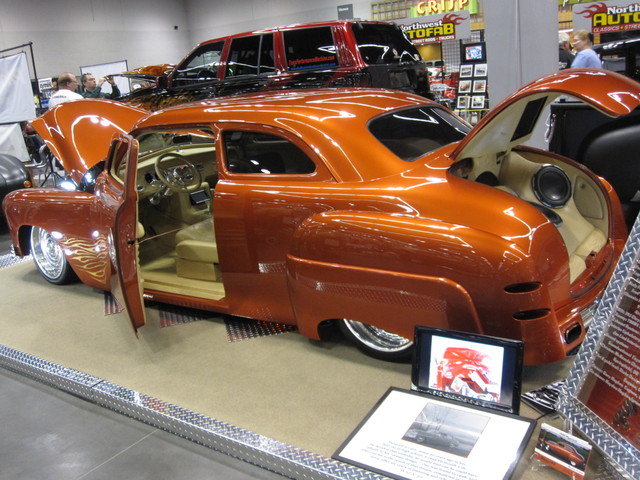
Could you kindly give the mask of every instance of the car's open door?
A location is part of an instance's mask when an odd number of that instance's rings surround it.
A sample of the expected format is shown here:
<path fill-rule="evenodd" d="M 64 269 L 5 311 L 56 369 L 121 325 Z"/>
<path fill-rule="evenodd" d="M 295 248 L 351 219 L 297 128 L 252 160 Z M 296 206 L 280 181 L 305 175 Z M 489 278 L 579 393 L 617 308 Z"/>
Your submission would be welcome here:
<path fill-rule="evenodd" d="M 114 197 L 115 202 L 112 206 L 115 210 L 114 226 L 110 243 L 112 268 L 111 281 L 111 292 L 125 309 L 135 330 L 145 324 L 145 313 L 142 295 L 142 286 L 138 270 L 137 222 L 138 212 L 136 186 L 136 173 L 138 150 L 138 142 L 128 135 L 121 134 L 114 137 L 106 168 L 110 168 L 116 178 L 120 178 L 125 183 L 118 199 Z"/>

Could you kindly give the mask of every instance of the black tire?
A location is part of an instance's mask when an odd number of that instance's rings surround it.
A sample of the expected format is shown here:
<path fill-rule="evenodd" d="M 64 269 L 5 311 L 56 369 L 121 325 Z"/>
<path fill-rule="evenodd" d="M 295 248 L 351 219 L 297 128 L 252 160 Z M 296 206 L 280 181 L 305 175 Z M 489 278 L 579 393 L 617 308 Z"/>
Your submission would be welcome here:
<path fill-rule="evenodd" d="M 38 227 L 32 227 L 30 238 L 31 246 L 31 253 L 35 264 L 41 274 L 48 282 L 58 285 L 68 284 L 76 281 L 77 277 L 68 262 L 61 247 L 57 243 L 53 237 L 45 230 Z"/>
<path fill-rule="evenodd" d="M 345 319 L 338 320 L 340 331 L 362 351 L 371 357 L 387 361 L 400 362 L 405 362 L 411 359 L 413 351 L 413 341 L 379 328 L 359 322 Z"/>

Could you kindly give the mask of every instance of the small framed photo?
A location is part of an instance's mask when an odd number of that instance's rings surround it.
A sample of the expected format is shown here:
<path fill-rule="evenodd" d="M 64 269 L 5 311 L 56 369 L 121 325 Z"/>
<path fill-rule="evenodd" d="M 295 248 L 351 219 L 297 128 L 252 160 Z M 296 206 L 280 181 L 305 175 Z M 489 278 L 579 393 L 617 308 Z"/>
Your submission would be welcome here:
<path fill-rule="evenodd" d="M 485 63 L 481 64 L 476 64 L 474 67 L 474 77 L 486 77 L 487 75 L 487 65 L 488 64 Z"/>
<path fill-rule="evenodd" d="M 471 97 L 463 95 L 458 97 L 457 102 L 457 109 L 464 110 L 468 109 L 469 108 L 469 104 L 470 98 Z"/>
<path fill-rule="evenodd" d="M 588 457 L 593 447 L 586 441 L 565 432 L 547 424 L 542 424 L 539 436 L 534 451 L 534 457 L 555 469 L 577 480 L 584 479 Z"/>
<path fill-rule="evenodd" d="M 473 81 L 473 93 L 485 93 L 486 91 L 487 84 L 486 79 L 477 79 Z"/>
<path fill-rule="evenodd" d="M 467 94 L 465 93 L 470 93 L 472 88 L 472 80 L 460 80 L 458 86 L 458 93 Z"/>
<path fill-rule="evenodd" d="M 472 97 L 471 104 L 471 108 L 474 109 L 483 109 L 485 106 L 485 96 L 483 95 L 475 95 L 473 96 Z"/>
<path fill-rule="evenodd" d="M 460 77 L 463 78 L 468 77 L 472 77 L 473 75 L 473 65 L 461 65 L 460 70 Z"/>

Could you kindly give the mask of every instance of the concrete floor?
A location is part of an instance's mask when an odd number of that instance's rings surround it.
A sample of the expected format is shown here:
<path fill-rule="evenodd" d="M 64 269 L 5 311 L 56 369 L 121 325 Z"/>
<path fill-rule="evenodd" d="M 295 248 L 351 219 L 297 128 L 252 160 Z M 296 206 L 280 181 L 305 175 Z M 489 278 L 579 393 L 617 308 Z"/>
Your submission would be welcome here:
<path fill-rule="evenodd" d="M 0 480 L 59 480 L 75 479 L 92 480 L 134 479 L 175 480 L 221 479 L 228 480 L 282 480 L 284 477 L 181 438 L 64 392 L 4 369 L 0 368 Z M 10 243 L 5 224 L 0 220 L 0 255 L 8 254 Z"/>

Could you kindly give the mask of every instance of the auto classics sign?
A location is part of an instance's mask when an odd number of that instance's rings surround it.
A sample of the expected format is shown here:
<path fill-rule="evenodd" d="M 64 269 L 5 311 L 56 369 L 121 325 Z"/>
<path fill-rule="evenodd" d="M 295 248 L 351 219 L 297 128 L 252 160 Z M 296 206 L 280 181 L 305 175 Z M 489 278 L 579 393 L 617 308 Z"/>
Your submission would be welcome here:
<path fill-rule="evenodd" d="M 614 0 L 616 1 L 598 2 L 587 4 L 578 4 L 573 6 L 573 21 L 574 29 L 583 29 L 596 33 L 604 33 L 636 30 L 640 30 L 640 0 Z"/>
<path fill-rule="evenodd" d="M 457 38 L 467 38 L 471 37 L 470 14 L 467 10 L 458 12 L 427 16 L 416 18 L 411 18 L 396 20 L 407 36 L 413 43 L 419 45 L 448 40 L 453 40 Z"/>

